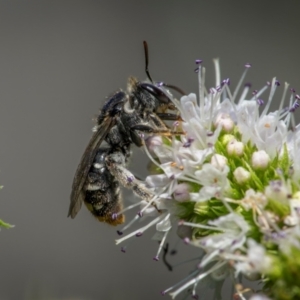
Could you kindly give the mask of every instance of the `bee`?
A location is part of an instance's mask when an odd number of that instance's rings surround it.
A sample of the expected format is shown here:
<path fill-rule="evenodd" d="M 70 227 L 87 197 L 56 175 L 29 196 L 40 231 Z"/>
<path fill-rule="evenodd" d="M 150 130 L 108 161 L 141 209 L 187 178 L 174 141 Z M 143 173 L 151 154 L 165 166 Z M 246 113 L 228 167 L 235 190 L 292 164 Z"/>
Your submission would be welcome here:
<path fill-rule="evenodd" d="M 148 70 L 148 44 L 144 42 L 146 73 L 150 82 L 141 82 L 130 76 L 128 80 L 127 92 L 118 91 L 105 102 L 97 118 L 93 136 L 83 154 L 75 174 L 72 187 L 68 217 L 74 218 L 81 208 L 83 201 L 90 212 L 99 220 L 114 226 L 125 222 L 125 216 L 121 213 L 122 203 L 120 185 L 132 189 L 137 196 L 149 202 L 155 196 L 145 186 L 142 181 L 138 180 L 126 167 L 131 155 L 131 144 L 140 147 L 144 145 L 143 134 L 157 134 L 169 136 L 176 133 L 168 128 L 164 120 L 181 120 L 172 99 L 172 95 L 166 90 L 153 83 Z M 102 142 L 106 142 L 107 146 L 102 146 Z M 169 88 L 174 86 L 165 85 Z"/>

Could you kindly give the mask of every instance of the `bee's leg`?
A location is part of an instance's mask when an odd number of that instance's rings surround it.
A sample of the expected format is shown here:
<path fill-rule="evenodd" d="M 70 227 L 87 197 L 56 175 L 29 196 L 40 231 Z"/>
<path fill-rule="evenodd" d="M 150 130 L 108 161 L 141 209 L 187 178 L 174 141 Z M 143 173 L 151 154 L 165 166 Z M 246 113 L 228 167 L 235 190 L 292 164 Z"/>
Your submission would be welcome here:
<path fill-rule="evenodd" d="M 122 152 L 117 151 L 112 153 L 106 157 L 106 165 L 112 175 L 125 187 L 133 190 L 134 193 L 140 198 L 148 202 L 151 202 L 155 195 L 149 190 L 145 186 L 142 182 L 135 178 L 135 177 L 130 171 L 125 168 L 125 157 Z"/>
<path fill-rule="evenodd" d="M 142 124 L 139 124 L 135 125 L 130 129 L 135 130 L 151 134 L 155 134 L 167 136 L 176 135 L 183 135 L 186 133 L 182 131 L 174 131 L 170 130 L 167 128 L 154 128 L 150 126 Z"/>
<path fill-rule="evenodd" d="M 162 120 L 177 121 L 183 121 L 183 120 L 180 115 L 169 113 L 157 113 L 156 115 Z"/>
<path fill-rule="evenodd" d="M 160 117 L 159 118 L 157 114 L 149 114 L 147 118 L 153 122 L 153 123 L 156 127 L 161 128 L 167 129 L 168 128 L 167 126 Z"/>

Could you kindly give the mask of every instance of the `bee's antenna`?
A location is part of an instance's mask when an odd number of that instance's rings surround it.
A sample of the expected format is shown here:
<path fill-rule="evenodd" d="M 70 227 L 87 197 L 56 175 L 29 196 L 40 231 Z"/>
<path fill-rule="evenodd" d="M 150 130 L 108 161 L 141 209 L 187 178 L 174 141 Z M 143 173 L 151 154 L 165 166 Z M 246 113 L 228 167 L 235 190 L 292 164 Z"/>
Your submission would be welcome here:
<path fill-rule="evenodd" d="M 143 41 L 144 48 L 145 60 L 145 71 L 149 80 L 153 83 L 153 81 L 150 75 L 148 68 L 149 59 L 148 52 L 148 45 L 146 41 Z"/>
<path fill-rule="evenodd" d="M 183 90 L 178 87 L 174 85 L 163 83 L 161 83 L 162 86 L 170 88 L 176 91 L 180 94 L 184 96 L 187 95 Z"/>

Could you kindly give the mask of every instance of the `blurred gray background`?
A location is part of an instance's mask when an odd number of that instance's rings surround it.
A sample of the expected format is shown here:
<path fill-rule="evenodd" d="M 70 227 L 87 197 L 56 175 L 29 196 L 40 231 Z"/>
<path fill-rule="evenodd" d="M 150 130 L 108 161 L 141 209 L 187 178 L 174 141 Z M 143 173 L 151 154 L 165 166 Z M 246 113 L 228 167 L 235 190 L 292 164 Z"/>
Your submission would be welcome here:
<path fill-rule="evenodd" d="M 161 262 L 156 263 L 152 259 L 156 252 L 157 243 L 151 240 L 152 232 L 133 242 L 125 255 L 114 244 L 116 229 L 97 222 L 84 207 L 73 221 L 67 218 L 71 185 L 78 162 L 91 136 L 92 118 L 102 105 L 105 97 L 120 88 L 126 88 L 127 78 L 131 74 L 145 80 L 142 40 L 147 40 L 150 50 L 150 71 L 154 79 L 161 80 L 177 85 L 188 92 L 197 91 L 197 81 L 194 71 L 194 58 L 204 59 L 207 70 L 208 86 L 213 85 L 213 58 L 220 57 L 222 67 L 222 77 L 230 77 L 233 87 L 242 73 L 244 63 L 251 62 L 253 66 L 246 80 L 253 82 L 253 89 L 260 87 L 275 75 L 280 80 L 290 82 L 292 87 L 300 89 L 299 70 L 300 65 L 299 18 L 300 1 L 114 1 L 68 0 L 50 1 L 0 0 L 0 183 L 5 187 L 0 193 L 0 217 L 17 226 L 13 229 L 0 232 L 0 300 L 23 299 L 131 299 L 161 299 L 160 291 L 176 282 L 188 274 L 189 268 L 183 267 L 170 272 Z M 137 148 L 130 169 L 145 176 L 145 164 L 142 151 Z M 170 259 L 175 262 L 191 256 L 192 249 L 179 245 L 179 256 Z M 133 197 L 127 191 L 124 198 Z M 202 299 L 209 299 L 205 294 Z"/>

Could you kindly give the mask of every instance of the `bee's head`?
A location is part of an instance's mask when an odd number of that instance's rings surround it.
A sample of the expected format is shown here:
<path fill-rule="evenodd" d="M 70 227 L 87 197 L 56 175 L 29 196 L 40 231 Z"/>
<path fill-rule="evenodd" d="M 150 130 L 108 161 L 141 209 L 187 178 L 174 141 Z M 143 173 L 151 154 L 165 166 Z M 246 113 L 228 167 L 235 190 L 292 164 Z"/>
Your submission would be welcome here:
<path fill-rule="evenodd" d="M 168 90 L 164 89 L 162 85 L 150 82 L 139 82 L 135 77 L 129 77 L 128 82 L 128 92 L 130 96 L 130 103 L 132 108 L 142 107 L 143 109 L 152 111 L 156 113 L 160 112 L 164 112 L 168 110 L 177 110 L 172 100 L 173 96 Z"/>
<path fill-rule="evenodd" d="M 154 97 L 155 105 L 154 110 L 156 113 L 161 112 L 165 112 L 168 110 L 176 110 L 176 106 L 172 100 L 173 99 L 173 95 L 159 83 L 155 83 L 141 82 L 139 85 L 142 90 L 146 93 L 148 92 L 150 94 Z"/>

